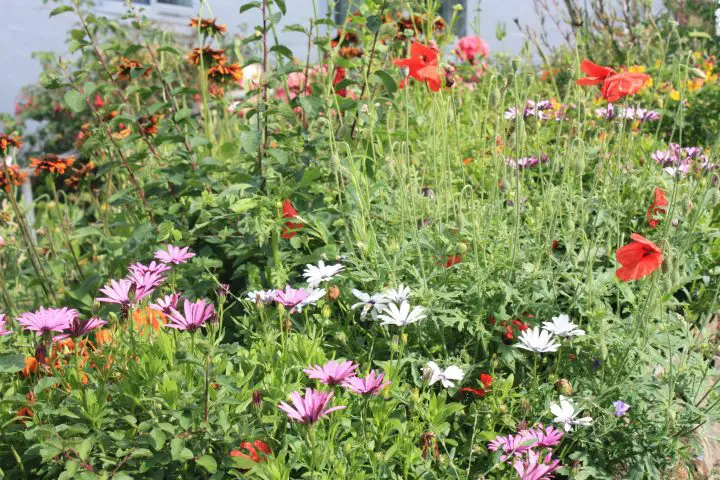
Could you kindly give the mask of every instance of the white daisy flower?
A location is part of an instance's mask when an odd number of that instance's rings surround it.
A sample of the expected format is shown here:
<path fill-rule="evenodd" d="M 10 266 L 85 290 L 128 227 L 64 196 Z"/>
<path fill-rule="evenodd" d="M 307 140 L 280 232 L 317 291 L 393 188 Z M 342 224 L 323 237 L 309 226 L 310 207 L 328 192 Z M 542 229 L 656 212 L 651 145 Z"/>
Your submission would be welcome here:
<path fill-rule="evenodd" d="M 269 304 L 275 300 L 275 290 L 259 290 L 257 291 L 251 291 L 247 293 L 246 298 L 250 301 L 254 303 L 260 303 Z"/>
<path fill-rule="evenodd" d="M 459 367 L 452 365 L 443 370 L 433 361 L 429 361 L 423 369 L 423 378 L 430 386 L 439 381 L 440 381 L 444 388 L 452 388 L 456 385 L 453 382 L 462 380 L 464 375 L 463 371 Z"/>
<path fill-rule="evenodd" d="M 553 421 L 562 425 L 567 433 L 576 425 L 583 426 L 590 426 L 594 420 L 590 417 L 576 418 L 578 414 L 577 408 L 573 400 L 560 395 L 559 398 L 559 403 L 554 403 L 550 405 L 550 411 L 555 417 Z"/>
<path fill-rule="evenodd" d="M 408 300 L 412 293 L 409 287 L 407 287 L 402 284 L 398 288 L 394 289 L 388 289 L 382 294 L 388 302 L 393 302 L 399 304 Z"/>
<path fill-rule="evenodd" d="M 576 336 L 584 336 L 586 332 L 570 321 L 569 315 L 562 314 L 557 317 L 552 317 L 552 322 L 543 322 L 542 327 L 545 330 L 557 336 L 566 338 Z"/>
<path fill-rule="evenodd" d="M 320 299 L 325 296 L 326 292 L 324 289 L 317 289 L 313 288 L 308 290 L 308 296 L 303 300 L 296 306 L 296 311 L 301 312 L 303 308 L 310 305 L 314 305 Z"/>
<path fill-rule="evenodd" d="M 538 326 L 534 328 L 522 331 L 519 338 L 519 343 L 514 346 L 538 353 L 555 352 L 560 346 L 560 344 L 555 342 L 552 333 L 545 330 L 541 330 Z"/>
<path fill-rule="evenodd" d="M 386 300 L 383 294 L 375 294 L 371 295 L 353 288 L 352 292 L 355 297 L 360 301 L 351 306 L 351 309 L 355 309 L 362 306 L 361 314 L 361 318 L 364 319 L 368 313 L 371 313 L 373 319 L 377 320 L 377 314 L 383 312 L 386 307 Z"/>
<path fill-rule="evenodd" d="M 384 314 L 378 316 L 382 321 L 381 325 L 388 325 L 405 326 L 423 319 L 427 317 L 424 313 L 425 309 L 419 306 L 411 309 L 410 304 L 404 300 L 399 308 L 394 304 L 388 304 L 384 310 Z"/>
<path fill-rule="evenodd" d="M 340 264 L 330 265 L 326 265 L 321 259 L 317 265 L 306 265 L 303 275 L 306 279 L 310 288 L 314 288 L 320 285 L 321 283 L 329 281 L 331 279 L 344 269 L 344 266 Z"/>

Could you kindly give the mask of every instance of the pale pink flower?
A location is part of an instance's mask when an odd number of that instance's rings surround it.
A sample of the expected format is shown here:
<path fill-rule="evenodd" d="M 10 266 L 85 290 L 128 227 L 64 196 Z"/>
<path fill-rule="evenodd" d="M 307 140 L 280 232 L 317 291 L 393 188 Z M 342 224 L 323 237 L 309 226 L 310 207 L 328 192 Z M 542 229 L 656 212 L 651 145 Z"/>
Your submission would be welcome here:
<path fill-rule="evenodd" d="M 95 299 L 100 302 L 118 304 L 125 308 L 129 307 L 131 305 L 131 301 L 130 297 L 133 284 L 130 280 L 124 279 L 119 280 L 111 280 L 110 284 L 107 284 L 99 290 L 107 296 L 101 297 Z"/>
<path fill-rule="evenodd" d="M 206 321 L 212 318 L 215 314 L 213 305 L 202 299 L 194 303 L 187 300 L 184 301 L 184 313 L 182 314 L 177 310 L 173 308 L 168 316 L 169 322 L 164 326 L 184 331 L 193 331 L 205 324 Z"/>
<path fill-rule="evenodd" d="M 35 332 L 40 335 L 51 331 L 60 332 L 68 328 L 71 323 L 79 314 L 77 310 L 65 307 L 60 309 L 56 308 L 45 309 L 44 307 L 40 307 L 40 309 L 34 312 L 27 312 L 21 315 L 17 320 L 26 330 Z"/>
<path fill-rule="evenodd" d="M 318 379 L 321 383 L 329 385 L 338 385 L 353 375 L 358 366 L 358 365 L 351 361 L 346 361 L 341 363 L 331 360 L 322 366 L 318 365 L 311 366 L 303 370 L 310 379 Z"/>
<path fill-rule="evenodd" d="M 345 380 L 342 385 L 355 393 L 362 395 L 379 395 L 384 388 L 390 385 L 391 381 L 383 382 L 385 374 L 381 373 L 376 376 L 375 371 L 371 370 L 366 377 L 355 377 Z"/>
<path fill-rule="evenodd" d="M 138 302 L 144 298 L 152 294 L 158 286 L 162 284 L 164 280 L 163 274 L 158 271 L 153 271 L 147 270 L 145 271 L 138 270 L 134 271 L 131 271 L 127 278 L 134 285 L 134 302 Z"/>
<path fill-rule="evenodd" d="M 313 304 L 325 295 L 326 291 L 323 289 L 311 289 L 307 290 L 303 288 L 295 289 L 287 285 L 284 291 L 280 289 L 275 290 L 275 296 L 274 300 L 278 303 L 290 308 L 290 313 L 301 312 L 305 306 Z"/>
<path fill-rule="evenodd" d="M 305 393 L 304 399 L 298 391 L 291 394 L 292 406 L 283 401 L 279 403 L 278 408 L 286 413 L 290 419 L 305 424 L 310 424 L 314 423 L 333 412 L 339 410 L 346 408 L 346 406 L 336 406 L 331 408 L 327 408 L 329 403 L 333 396 L 333 392 L 318 391 L 308 388 Z"/>
<path fill-rule="evenodd" d="M 148 265 L 144 265 L 140 263 L 136 263 L 129 266 L 129 271 L 133 274 L 139 275 L 143 275 L 147 273 L 151 273 L 162 274 L 170 270 L 170 267 L 163 263 L 158 263 L 153 261 Z"/>
<path fill-rule="evenodd" d="M 170 264 L 168 263 L 177 264 L 186 263 L 191 258 L 195 256 L 195 254 L 189 251 L 189 247 L 180 248 L 169 244 L 166 247 L 167 251 L 161 250 L 156 250 L 154 258 L 165 264 Z"/>

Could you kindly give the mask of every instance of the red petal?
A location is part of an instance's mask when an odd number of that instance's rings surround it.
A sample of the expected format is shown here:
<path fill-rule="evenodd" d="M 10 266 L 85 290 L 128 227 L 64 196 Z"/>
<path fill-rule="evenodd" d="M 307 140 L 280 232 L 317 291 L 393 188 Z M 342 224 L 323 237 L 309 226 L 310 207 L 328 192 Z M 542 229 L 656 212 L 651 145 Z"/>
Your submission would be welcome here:
<path fill-rule="evenodd" d="M 607 77 L 616 73 L 615 70 L 610 67 L 606 67 L 600 66 L 588 60 L 583 60 L 580 65 L 580 70 L 590 77 L 598 77 L 603 79 Z"/>

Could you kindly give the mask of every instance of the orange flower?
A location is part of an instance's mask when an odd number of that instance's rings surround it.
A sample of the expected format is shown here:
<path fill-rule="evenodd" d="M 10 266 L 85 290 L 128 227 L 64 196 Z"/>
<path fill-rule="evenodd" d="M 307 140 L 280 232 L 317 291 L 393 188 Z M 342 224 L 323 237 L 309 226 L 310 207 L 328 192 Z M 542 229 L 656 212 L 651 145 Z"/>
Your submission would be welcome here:
<path fill-rule="evenodd" d="M 440 76 L 438 70 L 439 65 L 438 54 L 436 50 L 430 47 L 417 42 L 412 42 L 410 50 L 410 59 L 394 60 L 395 65 L 409 70 L 408 76 L 420 82 L 425 82 L 432 91 L 439 91 L 442 85 Z"/>
<path fill-rule="evenodd" d="M 234 81 L 240 83 L 243 78 L 242 66 L 238 64 L 219 64 L 210 68 L 207 73 L 209 79 L 217 82 Z"/>
<path fill-rule="evenodd" d="M 34 174 L 36 177 L 43 171 L 47 171 L 51 173 L 64 174 L 67 169 L 75 163 L 75 157 L 60 157 L 55 154 L 47 154 L 40 158 L 30 158 L 31 162 L 29 166 L 35 169 Z"/>
<path fill-rule="evenodd" d="M 112 332 L 108 329 L 100 329 L 95 334 L 95 340 L 99 348 L 105 345 L 112 344 Z"/>
<path fill-rule="evenodd" d="M 157 332 L 161 326 L 165 324 L 166 317 L 159 311 L 146 307 L 146 308 L 135 310 L 133 313 L 133 320 L 137 330 L 144 333 L 148 329 L 144 328 L 149 325 L 153 331 Z"/>
<path fill-rule="evenodd" d="M 7 152 L 9 147 L 19 148 L 23 143 L 19 137 L 13 137 L 3 133 L 0 133 L 0 151 Z"/>
<path fill-rule="evenodd" d="M 34 417 L 34 412 L 28 407 L 23 407 L 17 411 L 16 417 L 17 417 L 19 422 L 26 424 L 28 423 L 30 419 Z"/>
<path fill-rule="evenodd" d="M 89 162 L 79 168 L 75 168 L 72 174 L 69 178 L 65 179 L 65 185 L 72 188 L 77 188 L 82 179 L 88 176 L 91 171 L 95 169 L 95 164 L 91 161 L 87 161 Z"/>
<path fill-rule="evenodd" d="M 27 356 L 29 357 L 25 357 L 24 362 L 25 365 L 21 372 L 22 375 L 26 378 L 33 374 L 37 371 L 39 364 L 36 358 L 32 356 Z"/>
<path fill-rule="evenodd" d="M 657 224 L 659 223 L 659 219 L 655 218 L 657 216 L 662 213 L 666 213 L 667 211 L 668 204 L 665 191 L 657 186 L 654 193 L 654 201 L 648 209 L 647 214 L 648 223 L 651 228 L 656 228 Z"/>
<path fill-rule="evenodd" d="M 4 189 L 9 192 L 11 186 L 21 186 L 24 182 L 27 177 L 27 174 L 21 171 L 17 165 L 11 165 L 0 169 L 0 187 Z"/>
<path fill-rule="evenodd" d="M 120 63 L 118 69 L 117 80 L 123 80 L 128 81 L 132 78 L 131 76 L 132 72 L 136 70 L 140 70 L 145 69 L 141 76 L 144 78 L 148 76 L 151 72 L 153 68 L 147 67 L 149 68 L 144 67 L 139 61 L 132 59 L 128 59 L 121 56 Z"/>
<path fill-rule="evenodd" d="M 616 271 L 616 275 L 620 280 L 625 282 L 642 278 L 649 275 L 655 271 L 661 266 L 663 259 L 663 254 L 661 249 L 657 245 L 638 234 L 634 233 L 630 236 L 633 242 L 620 248 L 616 252 L 616 258 L 622 267 Z"/>
<path fill-rule="evenodd" d="M 211 35 L 222 35 L 227 32 L 227 25 L 217 25 L 217 18 L 210 19 L 206 19 L 192 18 L 190 21 L 189 26 L 196 29 L 199 28 L 202 34 L 206 36 Z"/>
<path fill-rule="evenodd" d="M 639 92 L 651 78 L 649 75 L 641 73 L 623 72 L 616 75 L 611 76 L 606 79 L 601 90 L 601 94 L 608 102 L 613 103 L 622 98 L 628 95 L 633 95 Z"/>
<path fill-rule="evenodd" d="M 140 132 L 145 136 L 153 136 L 157 135 L 158 131 L 158 121 L 160 117 L 159 115 L 153 115 L 148 117 L 146 116 L 142 116 L 138 119 L 138 123 L 140 128 Z"/>
<path fill-rule="evenodd" d="M 205 47 L 202 49 L 198 48 L 192 49 L 188 55 L 188 61 L 195 65 L 200 65 L 202 59 L 202 63 L 206 68 L 216 63 L 223 64 L 227 61 L 225 53 L 225 50 L 221 49 L 216 50 L 209 47 Z"/>

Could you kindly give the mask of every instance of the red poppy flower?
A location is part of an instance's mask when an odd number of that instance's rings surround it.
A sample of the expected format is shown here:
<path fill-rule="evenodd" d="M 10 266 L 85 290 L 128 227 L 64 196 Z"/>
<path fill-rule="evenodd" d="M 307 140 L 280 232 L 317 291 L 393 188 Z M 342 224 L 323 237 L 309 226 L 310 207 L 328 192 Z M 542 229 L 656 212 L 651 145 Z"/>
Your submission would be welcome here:
<path fill-rule="evenodd" d="M 667 211 L 668 204 L 665 191 L 658 187 L 655 189 L 654 196 L 655 196 L 654 201 L 649 207 L 647 212 L 647 216 L 648 222 L 651 228 L 656 228 L 657 224 L 659 223 L 659 219 L 655 218 L 657 215 L 666 213 Z"/>
<path fill-rule="evenodd" d="M 346 78 L 346 73 L 345 69 L 341 67 L 336 67 L 335 74 L 333 80 L 333 86 L 336 86 Z M 336 94 L 343 97 L 347 96 L 347 89 L 340 89 L 336 90 Z"/>
<path fill-rule="evenodd" d="M 632 95 L 640 91 L 650 78 L 648 74 L 629 72 L 624 72 L 618 73 L 610 67 L 603 67 L 586 60 L 581 63 L 580 68 L 588 76 L 576 80 L 576 84 L 584 86 L 597 85 L 602 84 L 601 94 L 608 102 L 612 103 L 627 95 Z"/>
<path fill-rule="evenodd" d="M 271 455 L 272 451 L 266 443 L 260 440 L 257 440 L 252 443 L 248 441 L 243 441 L 240 445 L 240 449 L 246 450 L 249 453 L 245 453 L 239 450 L 233 450 L 229 453 L 231 457 L 238 457 L 248 459 L 256 463 L 263 462 L 267 460 L 257 452 L 259 451 L 266 455 Z"/>
<path fill-rule="evenodd" d="M 601 94 L 608 102 L 613 103 L 625 96 L 635 94 L 641 90 L 650 79 L 649 75 L 641 73 L 626 72 L 621 73 L 608 77 L 603 84 Z"/>
<path fill-rule="evenodd" d="M 661 266 L 663 259 L 662 251 L 657 245 L 638 234 L 633 233 L 631 236 L 633 242 L 620 248 L 616 252 L 616 258 L 622 266 L 616 271 L 616 275 L 620 280 L 625 282 L 642 278 L 649 275 L 655 271 Z"/>
<path fill-rule="evenodd" d="M 286 239 L 291 239 L 297 234 L 297 230 L 303 227 L 305 225 L 301 223 L 287 221 L 284 225 L 282 231 L 282 237 Z M 298 213 L 293 206 L 290 200 L 286 199 L 283 203 L 282 212 L 284 218 L 288 219 L 297 217 Z"/>
<path fill-rule="evenodd" d="M 461 389 L 461 391 L 472 393 L 481 397 L 484 397 L 490 390 L 490 386 L 492 383 L 493 379 L 490 374 L 482 373 L 479 378 L 479 379 L 483 387 L 478 388 L 474 388 L 466 387 Z"/>
<path fill-rule="evenodd" d="M 459 255 L 455 255 L 453 256 L 449 256 L 445 264 L 445 268 L 449 268 L 453 266 L 454 265 L 461 263 L 461 256 Z"/>
<path fill-rule="evenodd" d="M 617 72 L 610 67 L 606 67 L 600 66 L 588 60 L 583 60 L 580 65 L 580 70 L 588 76 L 576 80 L 576 85 L 587 86 L 602 84 L 608 77 L 616 74 Z"/>
<path fill-rule="evenodd" d="M 410 49 L 410 58 L 394 61 L 395 65 L 400 67 L 409 69 L 408 76 L 420 82 L 425 82 L 432 91 L 439 91 L 442 85 L 440 75 L 438 71 L 439 63 L 437 50 L 417 42 L 412 42 Z"/>

